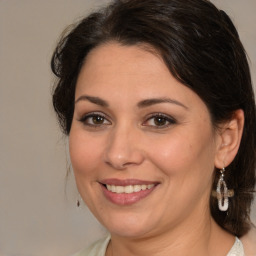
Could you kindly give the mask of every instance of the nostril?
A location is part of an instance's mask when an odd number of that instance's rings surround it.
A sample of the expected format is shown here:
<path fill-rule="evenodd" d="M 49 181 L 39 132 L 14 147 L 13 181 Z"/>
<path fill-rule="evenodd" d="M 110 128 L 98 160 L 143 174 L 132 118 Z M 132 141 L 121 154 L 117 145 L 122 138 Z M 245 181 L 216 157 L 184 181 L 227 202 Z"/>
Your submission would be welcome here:
<path fill-rule="evenodd" d="M 112 160 L 114 161 L 106 161 L 106 165 L 107 164 L 112 167 L 118 170 L 122 170 L 126 168 L 127 167 L 127 163 L 126 162 L 116 161 Z"/>

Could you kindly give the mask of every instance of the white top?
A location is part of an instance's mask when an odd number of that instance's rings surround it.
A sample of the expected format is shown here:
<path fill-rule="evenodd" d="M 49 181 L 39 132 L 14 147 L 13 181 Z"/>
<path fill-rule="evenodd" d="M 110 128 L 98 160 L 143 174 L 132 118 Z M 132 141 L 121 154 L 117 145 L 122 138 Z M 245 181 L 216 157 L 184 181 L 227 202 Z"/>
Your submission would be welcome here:
<path fill-rule="evenodd" d="M 231 249 L 227 255 L 228 256 L 245 256 L 244 251 L 243 245 L 241 241 L 236 237 L 235 243 L 234 244 Z"/>
<path fill-rule="evenodd" d="M 108 244 L 110 240 L 110 236 L 107 236 L 109 237 L 100 240 L 93 244 L 89 247 L 81 251 L 74 255 L 72 256 L 105 256 L 106 251 Z M 235 242 L 231 249 L 227 255 L 228 256 L 245 256 L 242 242 L 237 238 L 236 238 Z"/>

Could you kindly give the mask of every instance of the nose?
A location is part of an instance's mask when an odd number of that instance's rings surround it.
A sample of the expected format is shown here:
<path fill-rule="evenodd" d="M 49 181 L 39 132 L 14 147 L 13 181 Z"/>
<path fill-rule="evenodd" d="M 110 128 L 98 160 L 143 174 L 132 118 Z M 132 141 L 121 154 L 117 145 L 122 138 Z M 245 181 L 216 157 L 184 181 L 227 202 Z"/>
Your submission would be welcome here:
<path fill-rule="evenodd" d="M 137 129 L 133 129 L 126 127 L 118 127 L 111 131 L 107 139 L 107 143 L 104 154 L 104 160 L 107 164 L 116 169 L 121 170 L 133 165 L 140 165 L 144 160 L 144 156 L 143 152 L 140 148 L 139 144 L 139 138 L 140 136 L 138 131 L 134 131 Z"/>

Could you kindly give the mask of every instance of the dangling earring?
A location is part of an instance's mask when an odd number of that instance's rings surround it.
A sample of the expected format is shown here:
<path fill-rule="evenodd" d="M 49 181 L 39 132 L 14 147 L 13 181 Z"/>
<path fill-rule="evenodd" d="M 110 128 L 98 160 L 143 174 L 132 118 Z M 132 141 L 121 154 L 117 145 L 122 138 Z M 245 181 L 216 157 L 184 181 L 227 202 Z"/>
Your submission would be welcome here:
<path fill-rule="evenodd" d="M 226 183 L 224 179 L 224 176 L 225 168 L 223 167 L 224 168 L 220 170 L 220 176 L 217 185 L 216 194 L 218 201 L 218 207 L 220 211 L 226 211 L 228 210 L 229 202 L 229 197 L 233 197 L 234 195 L 234 190 L 228 190 Z"/>
<path fill-rule="evenodd" d="M 80 193 L 77 199 L 76 204 L 77 208 L 79 208 L 81 204 L 82 199 Z"/>

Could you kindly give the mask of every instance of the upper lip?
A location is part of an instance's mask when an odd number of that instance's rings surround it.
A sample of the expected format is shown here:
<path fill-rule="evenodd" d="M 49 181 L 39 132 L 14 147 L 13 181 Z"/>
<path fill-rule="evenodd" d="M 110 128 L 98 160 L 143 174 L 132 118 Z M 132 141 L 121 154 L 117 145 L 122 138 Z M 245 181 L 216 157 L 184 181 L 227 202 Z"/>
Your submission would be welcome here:
<path fill-rule="evenodd" d="M 155 184 L 159 184 L 159 182 L 153 181 L 149 181 L 134 179 L 128 179 L 122 180 L 114 178 L 110 179 L 105 179 L 100 181 L 100 183 L 106 185 L 104 184 L 120 186 L 137 185 L 146 185 Z"/>

